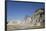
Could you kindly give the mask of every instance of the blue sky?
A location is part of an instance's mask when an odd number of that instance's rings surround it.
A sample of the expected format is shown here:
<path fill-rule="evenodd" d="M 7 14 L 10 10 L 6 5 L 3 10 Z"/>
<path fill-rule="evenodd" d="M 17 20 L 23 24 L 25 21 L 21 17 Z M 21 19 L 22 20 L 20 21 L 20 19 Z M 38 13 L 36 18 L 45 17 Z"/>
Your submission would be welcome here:
<path fill-rule="evenodd" d="M 40 3 L 29 3 L 17 2 L 7 2 L 7 20 L 13 20 L 11 19 L 20 20 L 24 18 L 22 17 L 25 17 L 27 15 L 31 16 L 36 10 L 36 9 L 40 8 L 44 8 L 44 4 Z"/>

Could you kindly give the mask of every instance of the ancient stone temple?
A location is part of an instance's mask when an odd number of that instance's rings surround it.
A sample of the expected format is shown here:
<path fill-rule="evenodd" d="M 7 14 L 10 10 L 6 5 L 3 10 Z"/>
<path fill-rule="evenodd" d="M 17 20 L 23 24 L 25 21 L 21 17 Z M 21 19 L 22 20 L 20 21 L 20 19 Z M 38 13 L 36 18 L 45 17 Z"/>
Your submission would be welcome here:
<path fill-rule="evenodd" d="M 39 9 L 37 9 L 32 17 L 32 24 L 42 26 L 45 24 L 45 12 L 44 14 L 45 10 L 41 8 Z"/>
<path fill-rule="evenodd" d="M 40 8 L 39 10 L 38 8 L 32 16 L 26 16 L 25 18 L 25 22 L 26 24 L 30 24 L 34 26 L 38 26 L 45 27 L 44 24 L 45 26 L 45 12 L 44 8 Z"/>

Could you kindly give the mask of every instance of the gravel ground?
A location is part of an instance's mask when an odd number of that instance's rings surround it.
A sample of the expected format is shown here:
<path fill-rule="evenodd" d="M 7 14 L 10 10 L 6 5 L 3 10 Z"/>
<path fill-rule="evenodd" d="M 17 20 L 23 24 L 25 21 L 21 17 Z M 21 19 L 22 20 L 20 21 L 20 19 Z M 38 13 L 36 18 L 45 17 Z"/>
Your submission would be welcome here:
<path fill-rule="evenodd" d="M 7 31 L 19 30 L 24 30 L 31 29 L 35 29 L 44 28 L 44 26 L 37 26 L 25 25 L 7 25 Z"/>

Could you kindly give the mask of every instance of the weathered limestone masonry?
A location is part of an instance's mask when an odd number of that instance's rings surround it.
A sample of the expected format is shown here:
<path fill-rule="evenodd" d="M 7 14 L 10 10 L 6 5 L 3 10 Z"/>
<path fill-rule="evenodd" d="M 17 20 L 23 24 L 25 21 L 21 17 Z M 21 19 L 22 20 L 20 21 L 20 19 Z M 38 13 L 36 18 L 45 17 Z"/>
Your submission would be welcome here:
<path fill-rule="evenodd" d="M 25 23 L 28 23 L 26 24 L 30 23 L 31 25 L 32 27 L 32 25 L 35 26 L 42 26 L 42 28 L 45 24 L 45 10 L 41 8 L 39 10 L 38 8 L 32 16 L 26 16 L 25 21 Z"/>
<path fill-rule="evenodd" d="M 32 17 L 32 24 L 39 26 L 43 26 L 45 23 L 45 10 L 41 8 L 41 9 L 36 10 L 36 11 Z"/>

